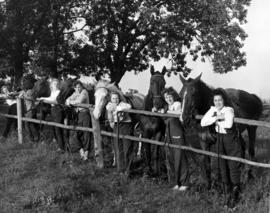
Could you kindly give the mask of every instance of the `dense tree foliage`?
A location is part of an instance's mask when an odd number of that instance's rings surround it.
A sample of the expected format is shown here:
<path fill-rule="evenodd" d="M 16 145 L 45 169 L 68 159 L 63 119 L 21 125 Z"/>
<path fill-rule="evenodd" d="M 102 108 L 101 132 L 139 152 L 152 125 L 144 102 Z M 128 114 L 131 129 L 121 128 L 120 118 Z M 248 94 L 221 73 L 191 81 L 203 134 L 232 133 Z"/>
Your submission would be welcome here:
<path fill-rule="evenodd" d="M 47 1 L 31 0 L 18 1 L 16 0 L 7 0 L 1 4 L 0 19 L 0 47 L 1 61 L 4 66 L 7 64 L 12 68 L 8 70 L 13 73 L 16 81 L 19 81 L 23 74 L 23 64 L 29 60 L 29 53 L 30 49 L 34 47 L 36 41 L 35 39 L 40 31 L 44 23 L 44 18 L 47 12 Z"/>
<path fill-rule="evenodd" d="M 173 66 L 171 71 L 187 74 L 191 71 L 186 64 L 187 56 L 191 55 L 193 60 L 201 59 L 203 62 L 208 57 L 213 64 L 214 71 L 224 73 L 238 68 L 246 63 L 245 55 L 241 50 L 246 35 L 240 25 L 246 22 L 247 6 L 250 4 L 248 0 L 239 1 L 229 0 L 165 0 L 116 0 L 112 1 L 102 0 L 93 0 L 91 3 L 91 9 L 87 18 L 87 23 L 89 27 L 88 35 L 90 40 L 95 47 L 96 60 L 101 72 L 107 71 L 111 75 L 112 81 L 119 82 L 126 71 L 132 71 L 139 72 L 145 70 L 149 65 L 149 59 L 159 60 L 162 57 L 168 58 L 172 60 Z"/>
<path fill-rule="evenodd" d="M 119 83 L 125 72 L 130 71 L 141 72 L 148 68 L 150 59 L 157 61 L 164 57 L 172 61 L 172 67 L 167 74 L 181 72 L 186 75 L 191 71 L 187 63 L 188 58 L 204 61 L 208 58 L 212 63 L 215 72 L 224 73 L 234 70 L 246 64 L 245 54 L 242 49 L 244 40 L 247 35 L 241 27 L 246 21 L 247 10 L 250 0 L 111 0 L 49 0 L 45 1 L 39 0 L 7 0 L 1 4 L 0 17 L 0 63 L 2 67 L 7 65 L 13 67 L 18 78 L 22 75 L 24 62 L 30 62 L 35 69 L 53 73 L 55 75 L 61 71 L 77 73 L 94 73 L 98 75 L 109 74 L 112 81 Z M 78 30 L 89 39 L 83 40 L 73 34 Z M 76 27 L 81 20 L 80 27 Z"/>

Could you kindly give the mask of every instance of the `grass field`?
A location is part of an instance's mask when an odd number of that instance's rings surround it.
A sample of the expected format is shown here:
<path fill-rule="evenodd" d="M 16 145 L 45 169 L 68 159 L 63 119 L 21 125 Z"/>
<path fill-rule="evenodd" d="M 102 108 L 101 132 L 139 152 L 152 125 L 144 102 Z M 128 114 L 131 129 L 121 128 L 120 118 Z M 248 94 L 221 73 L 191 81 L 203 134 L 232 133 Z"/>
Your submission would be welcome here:
<path fill-rule="evenodd" d="M 56 146 L 48 136 L 43 143 L 34 144 L 25 140 L 25 144 L 19 145 L 17 141 L 15 132 L 6 142 L 0 144 L 0 212 L 82 212 L 98 213 L 101 212 L 147 213 L 164 212 L 186 212 L 197 213 L 208 212 L 212 213 L 227 212 L 222 208 L 223 196 L 213 189 L 208 191 L 198 188 L 200 181 L 199 176 L 200 170 L 193 162 L 191 166 L 192 170 L 191 179 L 192 187 L 188 192 L 182 193 L 176 193 L 171 190 L 171 186 L 165 180 L 154 178 L 149 178 L 145 176 L 139 176 L 132 178 L 128 178 L 124 175 L 118 174 L 114 168 L 100 169 L 96 167 L 94 162 L 85 162 L 81 161 L 77 153 L 71 154 L 60 155 L 55 152 Z M 270 211 L 270 170 L 257 168 L 251 168 L 255 179 L 247 180 L 243 177 L 244 183 L 240 202 L 236 212 L 255 213 L 265 213 Z M 270 130 L 263 128 L 259 128 L 258 135 L 258 140 L 256 146 L 256 155 L 259 162 L 270 162 Z"/>

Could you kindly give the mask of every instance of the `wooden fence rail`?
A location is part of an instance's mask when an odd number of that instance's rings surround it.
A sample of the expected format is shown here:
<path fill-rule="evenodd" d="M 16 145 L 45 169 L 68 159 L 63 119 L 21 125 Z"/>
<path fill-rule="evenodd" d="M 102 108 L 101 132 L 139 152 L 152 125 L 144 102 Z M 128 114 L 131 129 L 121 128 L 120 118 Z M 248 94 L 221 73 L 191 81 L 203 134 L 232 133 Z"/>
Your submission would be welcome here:
<path fill-rule="evenodd" d="M 22 117 L 21 109 L 18 108 L 21 106 L 21 99 L 17 99 L 18 115 L 11 115 L 0 113 L 0 115 L 9 118 L 13 118 L 18 120 L 18 128 L 19 126 L 19 121 L 22 128 L 22 121 L 38 123 L 39 124 L 43 124 L 51 126 L 56 126 L 62 128 L 76 131 L 77 130 L 93 132 L 94 135 L 95 153 L 98 166 L 102 168 L 104 165 L 103 158 L 103 154 L 101 142 L 101 135 L 106 136 L 118 138 L 118 134 L 101 130 L 98 121 L 94 119 L 91 108 L 90 112 L 93 124 L 93 128 L 66 125 L 58 123 L 39 120 L 30 118 Z M 220 157 L 220 158 L 239 162 L 253 166 L 261 167 L 266 168 L 270 168 L 270 164 L 256 162 L 241 158 L 223 155 L 211 152 L 198 149 L 192 147 L 179 145 L 169 144 L 162 142 L 144 138 L 139 138 L 134 136 L 124 135 L 119 134 L 119 138 L 125 138 L 134 141 L 148 143 L 163 146 L 167 146 L 173 148 L 181 149 L 193 152 L 204 155 L 207 155 L 213 157 Z M 179 115 L 175 114 L 167 114 L 155 113 L 146 111 L 129 109 L 131 110 L 123 110 L 124 112 L 140 114 L 151 116 L 168 117 L 172 117 L 179 118 Z M 235 122 L 237 123 L 253 125 L 266 127 L 270 127 L 270 123 L 262 121 L 243 119 L 239 118 L 235 118 Z M 77 104 L 73 106 L 88 108 L 94 107 L 92 105 L 82 104 Z M 18 129 L 18 134 L 19 142 L 22 142 L 22 131 Z M 201 119 L 202 116 L 196 116 L 196 119 Z M 47 101 L 43 101 L 46 103 L 52 103 Z"/>

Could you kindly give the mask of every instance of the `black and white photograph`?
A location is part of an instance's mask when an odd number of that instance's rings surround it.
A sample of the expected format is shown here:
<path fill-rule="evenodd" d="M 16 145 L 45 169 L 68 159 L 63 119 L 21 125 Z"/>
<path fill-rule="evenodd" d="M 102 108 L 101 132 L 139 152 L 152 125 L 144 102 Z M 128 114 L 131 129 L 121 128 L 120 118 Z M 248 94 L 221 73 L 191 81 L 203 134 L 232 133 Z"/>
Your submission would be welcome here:
<path fill-rule="evenodd" d="M 0 0 L 0 213 L 203 213 L 270 213 L 270 12 L 270 1 L 264 0 Z"/>

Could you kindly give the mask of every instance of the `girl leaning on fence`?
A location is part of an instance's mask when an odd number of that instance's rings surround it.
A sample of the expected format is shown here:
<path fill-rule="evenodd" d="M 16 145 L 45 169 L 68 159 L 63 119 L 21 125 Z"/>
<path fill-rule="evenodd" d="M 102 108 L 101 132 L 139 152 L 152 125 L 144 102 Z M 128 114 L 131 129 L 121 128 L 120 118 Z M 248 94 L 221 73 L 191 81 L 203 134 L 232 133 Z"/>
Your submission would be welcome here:
<path fill-rule="evenodd" d="M 189 171 L 187 155 L 186 151 L 180 149 L 170 148 L 170 163 L 172 164 L 173 172 L 175 180 L 175 185 L 172 190 L 181 191 L 186 191 L 189 186 Z M 175 118 L 166 118 L 166 142 L 177 145 L 186 145 L 184 129 L 179 119 Z M 163 110 L 167 113 L 176 114 L 181 114 L 181 105 L 180 98 L 175 90 L 171 87 L 165 89 L 162 93 L 167 104 L 166 108 Z"/>
<path fill-rule="evenodd" d="M 61 106 L 57 105 L 57 98 L 60 92 L 60 91 L 59 87 L 60 83 L 58 79 L 52 79 L 50 83 L 50 87 L 51 93 L 49 97 L 43 97 L 36 99 L 42 101 L 44 100 L 52 102 L 51 103 L 51 116 L 54 122 L 63 123 L 64 119 L 64 115 L 62 109 L 61 111 Z M 56 139 L 58 146 L 57 152 L 62 153 L 66 152 L 65 151 L 65 143 L 63 135 L 63 129 L 59 127 L 53 127 L 54 136 Z"/>
<path fill-rule="evenodd" d="M 107 114 L 110 125 L 113 130 L 114 133 L 117 133 L 117 113 L 122 110 L 127 109 L 131 109 L 131 105 L 128 103 L 124 102 L 124 100 L 120 100 L 120 96 L 118 93 L 114 92 L 110 94 L 110 101 L 106 106 Z M 128 139 L 119 139 L 118 150 L 119 148 L 120 166 L 120 170 L 123 172 L 129 172 L 130 167 L 133 159 L 133 142 Z M 131 120 L 130 116 L 126 113 L 119 113 L 119 134 L 128 135 L 132 135 L 133 131 Z M 116 146 L 116 142 L 117 138 L 114 138 L 114 151 L 117 147 Z"/>
<path fill-rule="evenodd" d="M 234 123 L 234 109 L 229 106 L 227 99 L 226 93 L 223 89 L 219 88 L 213 91 L 213 105 L 204 116 L 201 121 L 201 126 L 203 127 L 207 126 L 214 125 L 215 127 L 216 136 L 217 140 L 215 144 L 217 153 L 235 157 L 241 157 L 241 147 L 236 127 Z M 238 162 L 225 160 L 223 159 L 218 159 L 218 167 L 219 167 L 224 188 L 225 195 L 225 206 L 228 206 L 230 208 L 234 208 L 236 203 L 237 203 L 240 191 L 240 163 Z"/>
<path fill-rule="evenodd" d="M 23 101 L 24 113 L 25 117 L 30 118 L 37 119 L 37 110 L 35 106 L 35 102 L 32 100 L 33 94 L 33 85 L 29 84 L 30 85 L 24 85 L 22 86 L 23 90 L 20 92 L 19 97 L 23 99 Z M 25 125 L 29 135 L 29 140 L 33 142 L 38 142 L 40 139 L 39 125 L 36 123 L 28 122 L 27 121 Z"/>
<path fill-rule="evenodd" d="M 89 104 L 89 97 L 88 92 L 84 87 L 82 83 L 83 82 L 78 81 L 74 83 L 75 89 L 75 90 L 73 94 L 66 100 L 66 104 L 68 105 L 77 104 Z M 87 160 L 88 158 L 89 153 L 91 144 L 91 136 L 90 132 L 86 131 L 76 131 L 76 137 L 80 150 L 79 152 L 81 157 L 83 160 Z M 77 119 L 77 125 L 79 126 L 86 127 L 90 127 L 91 121 L 91 119 L 89 109 L 84 108 L 80 107 L 76 107 Z"/>

